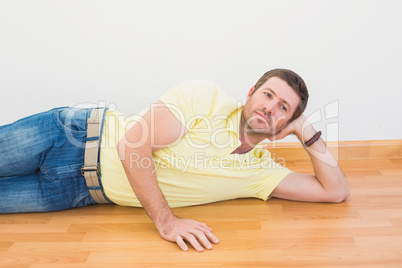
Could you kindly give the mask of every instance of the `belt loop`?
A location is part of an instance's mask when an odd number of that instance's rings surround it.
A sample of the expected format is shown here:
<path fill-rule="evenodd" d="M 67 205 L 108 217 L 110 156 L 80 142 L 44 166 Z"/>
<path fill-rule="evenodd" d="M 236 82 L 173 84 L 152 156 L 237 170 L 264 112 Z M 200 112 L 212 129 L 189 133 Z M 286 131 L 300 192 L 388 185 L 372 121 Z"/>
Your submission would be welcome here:
<path fill-rule="evenodd" d="M 101 187 L 99 180 L 99 166 L 98 159 L 100 140 L 100 134 L 102 128 L 103 116 L 106 108 L 94 108 L 91 112 L 90 116 L 87 120 L 87 139 L 85 147 L 84 165 L 81 169 L 81 174 L 85 177 L 86 183 L 88 187 Z M 90 193 L 94 200 L 98 203 L 110 203 L 105 197 L 101 189 L 90 189 Z"/>

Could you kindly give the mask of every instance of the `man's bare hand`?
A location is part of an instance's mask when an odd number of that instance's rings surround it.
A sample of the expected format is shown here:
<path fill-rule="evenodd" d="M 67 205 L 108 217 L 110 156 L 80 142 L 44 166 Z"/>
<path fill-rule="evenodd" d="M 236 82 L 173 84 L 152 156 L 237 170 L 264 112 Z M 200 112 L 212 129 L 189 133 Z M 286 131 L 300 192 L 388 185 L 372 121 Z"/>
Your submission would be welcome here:
<path fill-rule="evenodd" d="M 302 140 L 303 142 L 303 130 L 307 127 L 312 126 L 311 125 L 307 120 L 306 116 L 303 113 L 302 115 L 298 117 L 298 118 L 291 122 L 287 125 L 280 131 L 274 135 L 273 135 L 267 138 L 271 141 L 280 140 L 284 138 L 289 135 L 293 134 L 297 136 L 301 142 Z"/>
<path fill-rule="evenodd" d="M 188 247 L 185 242 L 186 241 L 190 243 L 194 249 L 200 252 L 205 248 L 208 249 L 212 249 L 212 245 L 211 242 L 215 244 L 219 243 L 219 240 L 212 233 L 212 229 L 205 224 L 192 220 L 186 219 L 182 219 L 175 217 L 159 228 L 159 230 L 161 237 L 171 242 L 176 242 L 183 251 L 187 251 Z"/>

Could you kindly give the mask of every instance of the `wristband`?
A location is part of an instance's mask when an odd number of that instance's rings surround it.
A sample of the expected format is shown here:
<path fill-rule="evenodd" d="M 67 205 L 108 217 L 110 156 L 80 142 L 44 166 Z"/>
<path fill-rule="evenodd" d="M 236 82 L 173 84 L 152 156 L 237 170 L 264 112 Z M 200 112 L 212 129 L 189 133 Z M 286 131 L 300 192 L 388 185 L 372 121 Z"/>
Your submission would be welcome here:
<path fill-rule="evenodd" d="M 320 137 L 322 133 L 321 131 L 318 131 L 312 138 L 307 141 L 303 143 L 303 147 L 309 147 L 317 141 Z"/>

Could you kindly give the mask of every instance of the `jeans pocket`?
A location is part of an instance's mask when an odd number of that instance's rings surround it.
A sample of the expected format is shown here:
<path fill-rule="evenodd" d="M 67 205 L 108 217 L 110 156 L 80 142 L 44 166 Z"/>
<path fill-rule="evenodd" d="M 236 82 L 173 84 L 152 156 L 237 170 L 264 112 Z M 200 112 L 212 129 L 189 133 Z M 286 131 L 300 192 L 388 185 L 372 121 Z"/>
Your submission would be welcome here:
<path fill-rule="evenodd" d="M 49 168 L 42 168 L 41 170 L 44 175 L 46 175 L 47 179 L 51 181 L 62 180 L 66 179 L 75 178 L 82 176 L 81 172 L 82 164 L 75 164 L 71 165 L 61 166 Z"/>
<path fill-rule="evenodd" d="M 89 117 L 91 109 L 84 108 L 82 109 L 78 108 L 74 108 L 68 107 L 70 108 L 64 108 L 56 109 L 53 115 L 53 119 L 57 127 L 64 133 L 70 136 L 78 137 L 82 137 L 86 136 L 87 130 L 87 118 Z"/>
<path fill-rule="evenodd" d="M 58 210 L 94 204 L 97 204 L 90 195 L 85 179 L 81 173 L 82 164 L 74 164 L 48 168 L 42 168 L 41 171 L 44 176 L 42 177 L 43 181 L 42 186 L 47 197 L 48 203 L 52 204 L 54 210 Z"/>

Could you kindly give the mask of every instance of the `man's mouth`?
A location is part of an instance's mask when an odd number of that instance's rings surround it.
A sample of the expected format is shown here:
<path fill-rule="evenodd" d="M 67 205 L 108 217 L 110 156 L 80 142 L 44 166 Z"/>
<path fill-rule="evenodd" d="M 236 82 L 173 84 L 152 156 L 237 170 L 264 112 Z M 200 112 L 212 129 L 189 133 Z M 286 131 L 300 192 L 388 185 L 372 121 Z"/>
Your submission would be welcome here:
<path fill-rule="evenodd" d="M 255 113 L 260 116 L 262 119 L 268 123 L 269 123 L 268 120 L 267 116 L 265 116 L 265 115 L 258 112 Z"/>

